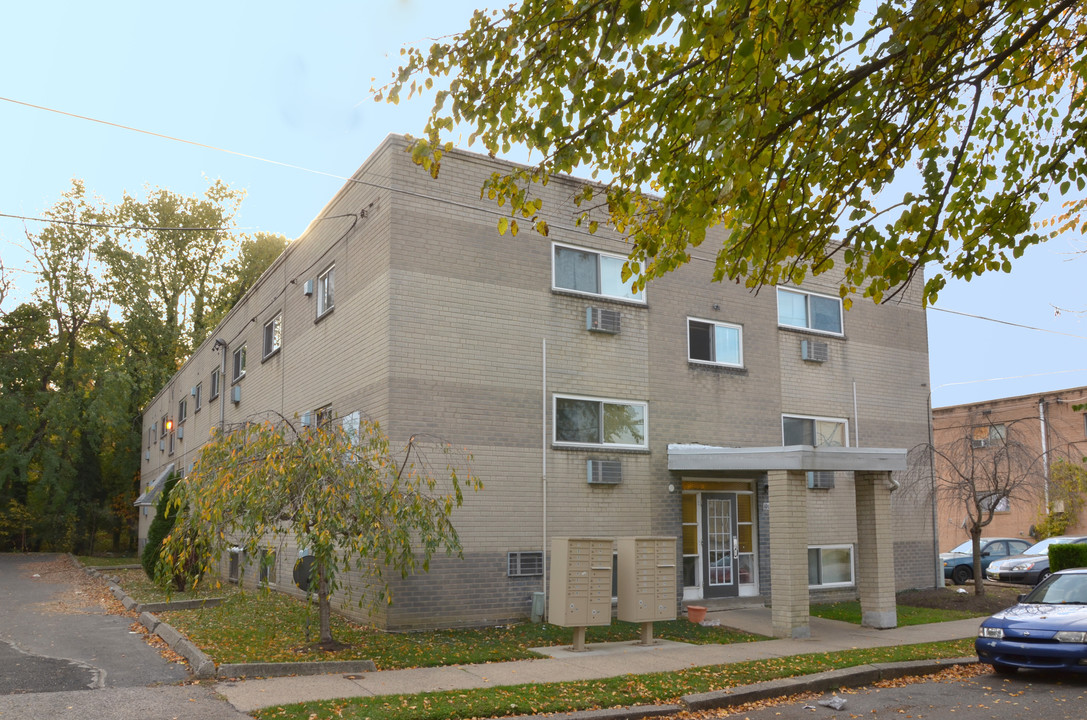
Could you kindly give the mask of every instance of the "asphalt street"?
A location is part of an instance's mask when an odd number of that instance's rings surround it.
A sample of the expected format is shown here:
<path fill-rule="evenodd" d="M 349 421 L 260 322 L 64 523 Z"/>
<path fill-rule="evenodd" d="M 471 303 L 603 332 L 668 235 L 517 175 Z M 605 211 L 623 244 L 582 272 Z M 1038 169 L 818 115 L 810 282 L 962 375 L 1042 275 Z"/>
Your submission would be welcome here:
<path fill-rule="evenodd" d="M 190 677 L 186 666 L 166 660 L 159 651 L 145 642 L 141 633 L 130 630 L 133 619 L 127 616 L 107 613 L 100 583 L 89 579 L 64 556 L 0 554 L 0 720 L 81 718 L 163 720 L 181 717 L 197 720 L 243 719 L 248 717 L 214 696 L 209 688 L 199 685 L 180 685 Z"/>
<path fill-rule="evenodd" d="M 1087 676 L 1034 672 L 1022 672 L 1007 678 L 995 674 L 985 666 L 978 666 L 985 671 L 975 677 L 929 680 L 906 683 L 893 683 L 891 687 L 850 689 L 802 699 L 791 698 L 767 707 L 704 713 L 700 718 L 741 718 L 748 720 L 841 720 L 845 718 L 904 718 L 940 720 L 993 720 L 1082 720 L 1087 714 Z M 838 709 L 824 705 L 835 698 L 845 703 Z"/>

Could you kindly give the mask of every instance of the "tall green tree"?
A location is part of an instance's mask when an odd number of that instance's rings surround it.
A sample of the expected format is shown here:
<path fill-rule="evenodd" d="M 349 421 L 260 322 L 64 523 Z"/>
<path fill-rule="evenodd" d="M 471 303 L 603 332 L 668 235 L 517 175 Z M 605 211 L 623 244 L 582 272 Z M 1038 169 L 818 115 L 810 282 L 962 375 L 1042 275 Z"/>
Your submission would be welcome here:
<path fill-rule="evenodd" d="M 177 513 L 176 523 L 166 540 L 158 571 L 168 579 L 178 567 L 194 568 L 201 576 L 232 546 L 240 546 L 249 557 L 260 558 L 265 547 L 290 539 L 314 557 L 320 624 L 320 643 L 327 648 L 335 643 L 330 626 L 332 593 L 343 586 L 342 574 L 352 569 L 361 580 L 359 602 L 392 602 L 386 572 L 403 575 L 427 569 L 434 552 L 460 553 L 460 542 L 450 516 L 463 501 L 463 489 L 481 489 L 481 482 L 465 469 L 468 459 L 442 444 L 440 450 L 451 457 L 444 472 L 436 472 L 414 436 L 400 452 L 395 452 L 378 424 L 354 413 L 343 421 L 305 429 L 283 418 L 249 423 L 212 434 L 192 471 L 174 487 L 170 508 Z"/>
<path fill-rule="evenodd" d="M 222 282 L 216 292 L 206 327 L 214 327 L 241 299 L 246 292 L 284 251 L 289 243 L 288 239 L 280 234 L 258 232 L 251 235 L 243 233 L 236 257 L 225 265 Z"/>
<path fill-rule="evenodd" d="M 716 251 L 715 279 L 743 280 L 749 287 L 802 280 L 835 268 L 843 275 L 839 290 L 886 301 L 927 265 L 924 299 L 931 303 L 949 278 L 969 279 L 982 272 L 1009 271 L 1013 260 L 1044 238 L 1030 223 L 1038 204 L 1087 184 L 1087 108 L 1080 81 L 1086 76 L 1087 16 L 1077 0 L 919 0 L 751 2 L 738 0 L 524 0 L 500 12 L 476 12 L 466 30 L 427 49 L 407 49 L 404 65 L 376 99 L 437 90 L 425 137 L 413 149 L 414 160 L 437 174 L 451 134 L 464 126 L 492 155 L 520 144 L 530 148 L 536 164 L 490 177 L 482 190 L 511 212 L 499 230 L 527 221 L 545 235 L 548 228 L 532 186 L 556 174 L 588 170 L 604 184 L 586 186 L 577 199 L 590 231 L 602 220 L 630 238 L 632 247 L 626 271 L 643 283 L 682 265 L 715 225 L 730 231 Z"/>

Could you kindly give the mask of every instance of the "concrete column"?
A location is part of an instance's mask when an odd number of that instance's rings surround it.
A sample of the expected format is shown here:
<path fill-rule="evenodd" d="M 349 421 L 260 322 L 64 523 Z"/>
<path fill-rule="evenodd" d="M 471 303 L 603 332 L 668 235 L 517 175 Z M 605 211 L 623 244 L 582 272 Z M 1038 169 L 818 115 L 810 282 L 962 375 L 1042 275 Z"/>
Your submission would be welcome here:
<path fill-rule="evenodd" d="M 791 638 L 810 638 L 807 548 L 808 539 L 806 474 L 798 471 L 769 471 L 768 475 L 769 505 L 770 563 L 772 577 L 771 595 L 773 632 L 776 637 Z"/>
<path fill-rule="evenodd" d="M 890 495 L 891 491 L 890 472 L 885 471 L 855 472 L 855 495 L 858 543 L 856 562 L 857 581 L 862 613 L 862 626 L 878 628 L 892 628 L 897 626 L 894 563 L 894 543 Z"/>

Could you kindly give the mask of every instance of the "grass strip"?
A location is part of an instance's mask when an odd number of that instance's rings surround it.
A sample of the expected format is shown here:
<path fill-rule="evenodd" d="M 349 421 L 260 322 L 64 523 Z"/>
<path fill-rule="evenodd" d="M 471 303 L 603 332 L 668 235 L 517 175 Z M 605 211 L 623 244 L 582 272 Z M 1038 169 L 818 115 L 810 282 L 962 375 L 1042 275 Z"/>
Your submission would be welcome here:
<path fill-rule="evenodd" d="M 142 569 L 127 569 L 115 571 L 120 581 L 119 584 L 129 596 L 139 603 L 152 603 L 222 597 L 237 593 L 236 585 L 220 584 L 217 588 L 214 582 L 200 584 L 195 592 L 191 591 L 181 592 L 168 590 L 151 581 L 146 575 Z"/>
<path fill-rule="evenodd" d="M 110 557 L 90 556 L 75 556 L 84 567 L 109 567 L 121 565 L 128 565 L 139 564 L 140 559 L 134 556 L 124 557 L 108 556 Z"/>
<path fill-rule="evenodd" d="M 316 605 L 308 607 L 298 600 L 278 592 L 248 591 L 230 596 L 218 607 L 162 613 L 161 618 L 183 633 L 218 663 L 312 661 L 372 659 L 380 670 L 505 661 L 541 657 L 529 648 L 572 644 L 574 629 L 543 623 L 519 623 L 506 626 L 400 633 L 389 633 L 358 625 L 336 615 L 332 619 L 333 637 L 350 647 L 336 652 L 310 651 L 308 647 L 317 634 Z M 721 627 L 706 627 L 683 620 L 654 623 L 654 637 L 696 644 L 727 644 L 760 640 L 766 638 Z M 609 626 L 588 628 L 587 641 L 594 643 L 638 640 L 641 625 L 615 621 Z"/>
<path fill-rule="evenodd" d="M 897 623 L 898 627 L 935 623 L 986 616 L 991 613 L 949 609 L 939 609 L 897 605 Z M 859 601 L 847 601 L 830 604 L 811 605 L 809 614 L 816 617 L 860 625 L 862 621 L 862 613 Z"/>
<path fill-rule="evenodd" d="M 560 712 L 674 702 L 683 695 L 732 688 L 774 679 L 799 676 L 871 663 L 961 657 L 973 654 L 973 638 L 955 641 L 813 654 L 688 669 L 683 671 L 623 676 L 600 680 L 545 684 L 532 684 L 471 690 L 460 690 L 403 695 L 355 698 L 303 703 L 262 709 L 253 714 L 260 720 L 391 720 L 410 717 L 416 720 L 458 720 L 526 714 Z"/>

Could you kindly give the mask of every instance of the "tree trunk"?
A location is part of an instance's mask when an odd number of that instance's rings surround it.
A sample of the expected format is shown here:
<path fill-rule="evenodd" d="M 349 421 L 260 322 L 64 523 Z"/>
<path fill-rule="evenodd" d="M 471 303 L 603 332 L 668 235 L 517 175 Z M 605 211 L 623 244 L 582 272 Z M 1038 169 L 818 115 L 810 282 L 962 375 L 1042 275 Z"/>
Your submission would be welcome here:
<path fill-rule="evenodd" d="M 984 574 L 982 570 L 980 545 L 981 537 L 981 528 L 976 525 L 972 527 L 970 532 L 972 544 L 972 564 L 976 596 L 985 596 L 984 579 Z"/>
<path fill-rule="evenodd" d="M 331 616 L 329 590 L 327 576 L 325 568 L 323 564 L 317 564 L 318 576 L 319 625 L 319 643 L 323 646 L 331 646 L 334 642 L 331 631 L 331 627 L 330 620 Z"/>

